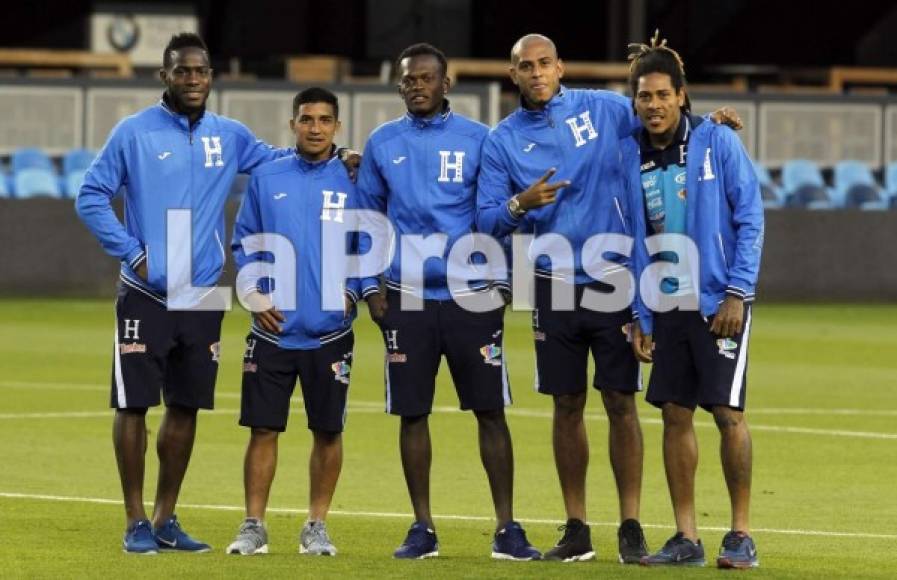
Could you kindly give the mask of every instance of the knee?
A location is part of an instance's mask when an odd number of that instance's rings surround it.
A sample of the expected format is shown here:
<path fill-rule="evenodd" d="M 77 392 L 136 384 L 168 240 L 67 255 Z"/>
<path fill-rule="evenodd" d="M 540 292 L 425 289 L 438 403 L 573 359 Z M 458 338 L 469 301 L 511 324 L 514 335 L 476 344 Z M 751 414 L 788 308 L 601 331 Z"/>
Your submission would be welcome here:
<path fill-rule="evenodd" d="M 341 441 L 341 432 L 335 431 L 312 430 L 314 442 L 320 445 L 329 446 Z"/>
<path fill-rule="evenodd" d="M 401 416 L 401 427 L 403 430 L 428 428 L 428 417 L 427 413 L 422 415 L 412 416 Z"/>
<path fill-rule="evenodd" d="M 166 408 L 166 413 L 169 417 L 184 421 L 195 421 L 197 416 L 198 410 L 197 408 L 193 408 L 176 405 L 171 405 Z"/>
<path fill-rule="evenodd" d="M 585 393 L 570 395 L 558 395 L 554 396 L 555 415 L 566 420 L 581 418 L 585 407 L 586 395 Z"/>
<path fill-rule="evenodd" d="M 474 411 L 474 414 L 480 426 L 487 427 L 498 427 L 505 424 L 505 417 L 504 410 L 500 408 L 500 410 Z"/>
<path fill-rule="evenodd" d="M 123 419 L 141 419 L 145 417 L 147 413 L 148 409 L 144 407 L 142 408 L 132 408 L 116 409 L 116 417 L 119 417 Z"/>
<path fill-rule="evenodd" d="M 664 426 L 668 428 L 691 428 L 693 420 L 694 410 L 671 403 L 666 403 L 662 409 L 662 415 Z"/>
<path fill-rule="evenodd" d="M 602 398 L 606 412 L 610 421 L 632 419 L 637 418 L 637 413 L 634 394 L 614 391 L 602 391 Z"/>
<path fill-rule="evenodd" d="M 257 443 L 262 443 L 276 441 L 278 438 L 280 432 L 265 428 L 253 427 L 251 431 L 251 439 Z"/>
<path fill-rule="evenodd" d="M 714 420 L 718 428 L 722 432 L 726 432 L 740 429 L 744 424 L 744 417 L 743 412 L 728 407 L 718 406 L 712 409 Z"/>

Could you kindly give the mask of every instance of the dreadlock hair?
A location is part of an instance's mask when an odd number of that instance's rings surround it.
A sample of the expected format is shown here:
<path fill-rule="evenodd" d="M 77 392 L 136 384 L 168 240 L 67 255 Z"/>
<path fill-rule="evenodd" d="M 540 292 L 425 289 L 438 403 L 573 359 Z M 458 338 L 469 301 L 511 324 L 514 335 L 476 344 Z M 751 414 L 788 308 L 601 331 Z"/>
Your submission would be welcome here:
<path fill-rule="evenodd" d="M 206 44 L 198 34 L 190 32 L 182 32 L 172 36 L 165 48 L 163 54 L 163 68 L 168 69 L 172 63 L 171 52 L 185 48 L 197 48 L 202 50 L 208 54 L 208 49 Z"/>
<path fill-rule="evenodd" d="M 673 87 L 677 93 L 685 88 L 686 82 L 683 62 L 679 54 L 667 45 L 667 39 L 659 39 L 659 30 L 656 30 L 650 41 L 650 45 L 638 43 L 632 43 L 628 45 L 630 52 L 628 59 L 630 63 L 629 85 L 634 100 L 637 93 L 639 78 L 648 74 L 657 73 L 669 75 Z M 688 114 L 691 108 L 689 98 L 686 92 L 682 110 Z"/>

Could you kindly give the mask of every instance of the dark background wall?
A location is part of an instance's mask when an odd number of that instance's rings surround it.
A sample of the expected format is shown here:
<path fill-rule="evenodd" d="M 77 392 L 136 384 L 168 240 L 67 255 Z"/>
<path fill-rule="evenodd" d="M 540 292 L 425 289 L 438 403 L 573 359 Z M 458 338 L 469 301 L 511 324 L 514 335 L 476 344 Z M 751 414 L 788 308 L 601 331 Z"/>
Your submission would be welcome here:
<path fill-rule="evenodd" d="M 820 2 L 816 0 L 551 0 L 347 0 L 324 2 L 317 0 L 276 1 L 272 0 L 171 0 L 141 4 L 192 9 L 198 17 L 219 69 L 230 57 L 240 57 L 248 71 L 283 73 L 276 60 L 286 54 L 334 54 L 370 62 L 392 57 L 411 42 L 429 41 L 443 47 L 450 56 L 505 58 L 514 40 L 527 32 L 540 32 L 556 38 L 564 58 L 580 60 L 623 60 L 627 42 L 645 39 L 657 27 L 686 60 L 692 80 L 699 80 L 710 68 L 725 64 L 828 67 L 834 65 L 897 66 L 897 4 L 891 0 L 858 0 L 854 2 Z M 89 0 L 37 1 L 5 4 L 3 47 L 87 48 L 87 19 L 95 2 Z M 635 39 L 630 32 L 630 15 L 641 5 L 642 23 Z"/>
<path fill-rule="evenodd" d="M 760 301 L 897 301 L 897 212 L 827 211 L 778 210 L 766 213 L 766 237 L 758 296 Z M 71 296 L 88 297 L 113 296 L 119 263 L 103 253 L 96 241 L 76 217 L 72 202 L 64 200 L 34 199 L 30 200 L 0 200 L 0 296 Z M 233 264 L 229 262 L 223 282 L 231 285 L 235 273 Z M 232 223 L 237 208 L 234 202 L 228 207 L 228 229 Z"/>

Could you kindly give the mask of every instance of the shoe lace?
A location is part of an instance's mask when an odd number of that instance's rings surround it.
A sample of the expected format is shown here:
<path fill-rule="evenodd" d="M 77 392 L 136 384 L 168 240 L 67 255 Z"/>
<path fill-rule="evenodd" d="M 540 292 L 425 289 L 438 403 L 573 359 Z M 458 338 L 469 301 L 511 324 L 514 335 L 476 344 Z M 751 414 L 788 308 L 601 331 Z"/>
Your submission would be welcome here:
<path fill-rule="evenodd" d="M 743 534 L 736 532 L 728 532 L 724 537 L 723 541 L 723 545 L 726 550 L 737 550 L 740 546 L 744 538 Z"/>
<path fill-rule="evenodd" d="M 561 539 L 558 543 L 558 545 L 562 545 L 570 542 L 574 535 L 577 533 L 581 526 L 578 524 L 568 525 L 570 524 L 564 524 L 556 528 L 560 531 L 564 533 Z"/>
<path fill-rule="evenodd" d="M 626 544 L 633 546 L 639 546 L 645 543 L 645 538 L 642 529 L 638 526 L 633 525 L 631 526 L 624 526 L 621 530 L 621 534 Z"/>

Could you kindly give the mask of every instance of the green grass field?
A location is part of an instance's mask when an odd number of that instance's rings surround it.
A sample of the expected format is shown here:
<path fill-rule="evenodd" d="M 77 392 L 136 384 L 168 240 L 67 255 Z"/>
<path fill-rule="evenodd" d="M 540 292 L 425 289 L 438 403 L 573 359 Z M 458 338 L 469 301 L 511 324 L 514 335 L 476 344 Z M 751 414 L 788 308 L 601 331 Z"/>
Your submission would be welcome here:
<path fill-rule="evenodd" d="M 359 317 L 345 446 L 345 463 L 328 525 L 341 554 L 332 559 L 298 556 L 297 540 L 307 496 L 307 456 L 310 440 L 298 400 L 289 431 L 284 435 L 268 520 L 272 554 L 252 559 L 223 554 L 242 517 L 242 456 L 248 433 L 236 425 L 242 345 L 248 319 L 243 311 L 230 312 L 225 321 L 216 411 L 201 414 L 197 442 L 178 512 L 188 531 L 215 546 L 211 555 L 164 554 L 154 557 L 127 556 L 119 550 L 124 518 L 111 443 L 111 412 L 108 408 L 113 321 L 112 301 L 4 300 L 0 302 L 0 441 L 4 441 L 0 471 L 0 577 L 9 578 L 118 577 L 139 573 L 160 577 L 405 577 L 415 575 L 462 577 L 705 577 L 727 573 L 713 569 L 663 570 L 623 567 L 616 563 L 616 496 L 606 453 L 606 424 L 598 396 L 589 397 L 589 424 L 593 452 L 587 492 L 598 561 L 578 564 L 496 562 L 489 559 L 493 515 L 485 475 L 479 463 L 474 418 L 460 412 L 446 371 L 440 375 L 435 412 L 431 420 L 434 448 L 432 501 L 441 544 L 439 559 L 417 562 L 394 562 L 390 553 L 401 542 L 411 518 L 397 450 L 398 420 L 383 413 L 382 344 L 365 311 Z M 897 306 L 785 306 L 760 304 L 755 310 L 748 389 L 748 417 L 753 431 L 755 460 L 752 522 L 763 566 L 749 574 L 768 578 L 896 577 L 894 550 L 897 540 L 897 356 Z M 515 402 L 508 412 L 516 453 L 516 516 L 524 521 L 531 541 L 544 550 L 557 541 L 563 510 L 550 447 L 550 399 L 532 392 L 533 353 L 526 312 L 507 316 L 506 347 Z M 697 487 L 699 525 L 709 556 L 715 553 L 728 522 L 728 502 L 718 458 L 718 436 L 709 415 L 700 413 L 698 432 L 702 451 Z M 641 409 L 646 446 L 642 517 L 652 550 L 674 532 L 661 459 L 659 412 L 644 404 Z M 156 460 L 152 448 L 148 456 L 146 498 L 154 496 Z M 154 432 L 160 417 L 157 412 L 148 419 Z"/>

